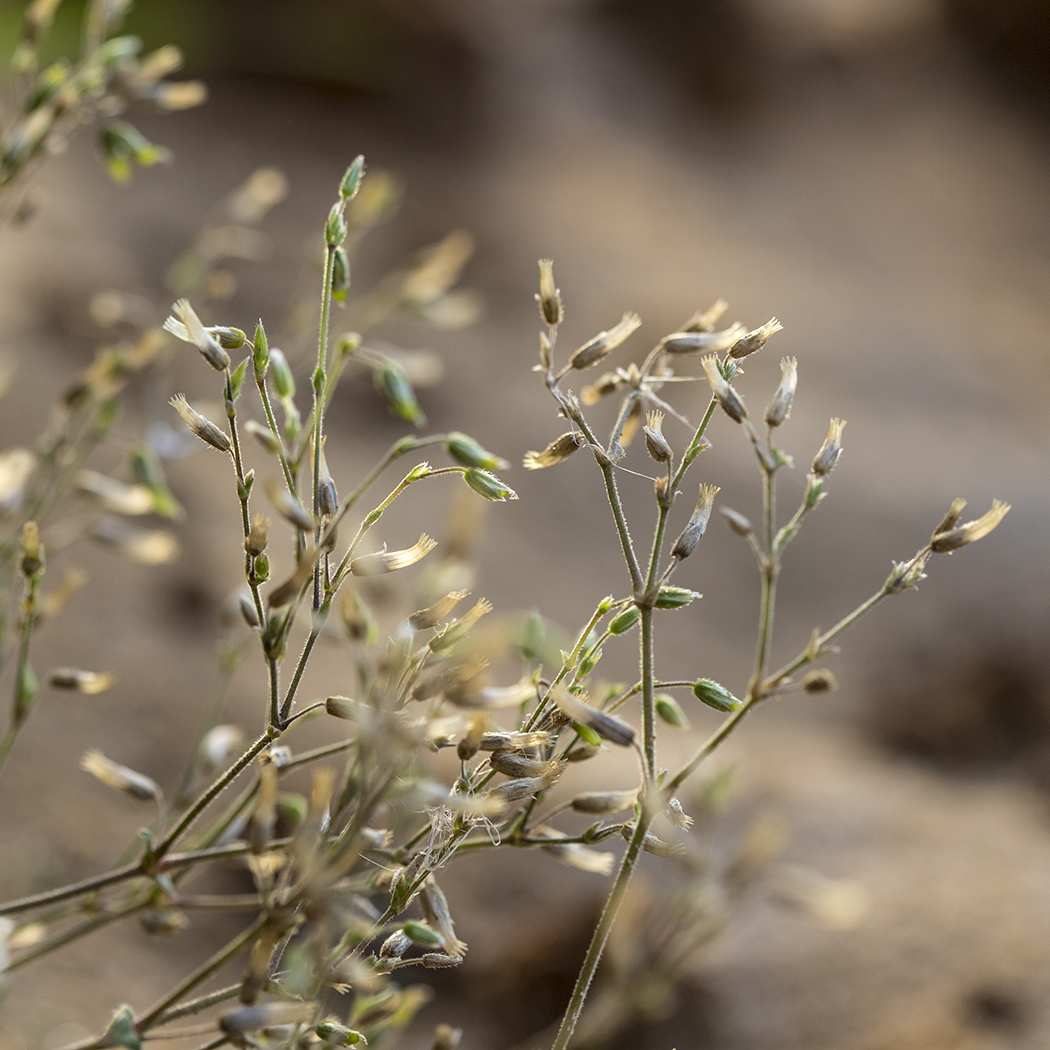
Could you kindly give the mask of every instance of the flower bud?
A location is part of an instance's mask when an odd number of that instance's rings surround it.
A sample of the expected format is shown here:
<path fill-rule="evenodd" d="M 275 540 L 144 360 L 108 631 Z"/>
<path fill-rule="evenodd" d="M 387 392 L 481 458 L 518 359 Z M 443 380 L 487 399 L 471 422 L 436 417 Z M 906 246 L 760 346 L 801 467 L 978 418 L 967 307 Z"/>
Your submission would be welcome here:
<path fill-rule="evenodd" d="M 324 234 L 326 246 L 333 248 L 342 245 L 346 237 L 347 227 L 343 212 L 343 204 L 340 202 L 332 206 L 325 224 Z"/>
<path fill-rule="evenodd" d="M 374 381 L 377 389 L 387 402 L 389 408 L 397 416 L 407 422 L 419 425 L 425 422 L 425 416 L 419 405 L 414 391 L 406 373 L 402 367 L 394 362 L 387 360 L 379 364 L 374 371 Z"/>
<path fill-rule="evenodd" d="M 666 694 L 658 694 L 655 698 L 655 709 L 658 716 L 667 724 L 675 728 L 688 729 L 690 725 L 688 720 L 680 706 L 674 698 Z"/>
<path fill-rule="evenodd" d="M 358 192 L 365 169 L 364 155 L 358 155 L 347 169 L 340 186 L 340 196 L 345 200 L 353 199 Z"/>
<path fill-rule="evenodd" d="M 40 540 L 38 525 L 35 521 L 26 521 L 22 529 L 20 548 L 21 557 L 20 568 L 22 575 L 28 579 L 40 573 L 44 566 L 44 550 Z"/>
<path fill-rule="evenodd" d="M 265 375 L 269 364 L 269 346 L 261 319 L 256 325 L 253 341 L 253 365 L 257 381 L 261 381 Z"/>
<path fill-rule="evenodd" d="M 278 348 L 271 348 L 268 352 L 269 361 L 275 390 L 282 400 L 294 397 L 295 391 L 295 384 L 293 375 L 285 356 Z"/>
<path fill-rule="evenodd" d="M 350 287 L 350 266 L 347 254 L 343 246 L 334 248 L 332 264 L 332 289 L 333 297 L 339 302 L 345 301 Z"/>

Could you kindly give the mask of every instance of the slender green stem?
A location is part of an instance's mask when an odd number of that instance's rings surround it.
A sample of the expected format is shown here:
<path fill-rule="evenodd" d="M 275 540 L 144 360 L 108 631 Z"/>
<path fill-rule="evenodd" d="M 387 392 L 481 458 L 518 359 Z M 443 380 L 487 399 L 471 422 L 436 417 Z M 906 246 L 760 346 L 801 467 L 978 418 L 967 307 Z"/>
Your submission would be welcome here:
<path fill-rule="evenodd" d="M 143 874 L 141 863 L 132 863 L 104 874 L 85 879 L 57 889 L 14 900 L 0 905 L 0 916 L 17 914 L 47 905 L 71 899 L 127 880 Z"/>
<path fill-rule="evenodd" d="M 175 826 L 155 849 L 154 855 L 157 859 L 163 857 L 192 824 L 200 814 L 237 776 L 262 751 L 273 741 L 274 735 L 270 730 L 260 736 L 244 753 L 239 759 L 235 762 L 204 791 L 182 816 Z"/>
<path fill-rule="evenodd" d="M 182 1018 L 196 1014 L 208 1008 L 236 997 L 242 985 L 241 981 L 188 1001 L 164 1013 L 154 1023 L 152 1027 L 156 1028 Z"/>
<path fill-rule="evenodd" d="M 256 380 L 262 406 L 271 432 L 279 443 L 278 455 L 287 488 L 292 495 L 298 495 L 294 477 L 287 456 L 282 435 L 278 426 L 264 378 L 259 378 L 258 375 Z"/>
<path fill-rule="evenodd" d="M 746 699 L 740 708 L 727 718 L 670 780 L 665 782 L 664 787 L 669 794 L 673 794 L 681 784 L 695 772 L 707 757 L 717 749 L 736 729 L 748 715 L 757 702 L 756 697 L 752 696 Z"/>
<path fill-rule="evenodd" d="M 209 978 L 249 945 L 269 920 L 267 916 L 261 914 L 253 923 L 206 961 L 149 1009 L 135 1024 L 136 1031 L 141 1034 L 152 1028 L 169 1009 L 190 991 Z"/>
<path fill-rule="evenodd" d="M 127 917 L 147 907 L 148 900 L 139 899 L 116 910 L 99 915 L 69 929 L 52 939 L 35 946 L 8 964 L 6 971 L 10 972 L 75 941 L 103 927 Z"/>
<path fill-rule="evenodd" d="M 644 813 L 644 806 L 622 860 L 615 881 L 595 929 L 583 963 L 577 977 L 573 991 L 551 1050 L 566 1050 L 576 1026 L 603 951 L 635 869 L 652 817 Z"/>
<path fill-rule="evenodd" d="M 643 735 L 643 749 L 647 782 L 652 782 L 656 774 L 655 731 L 655 653 L 653 623 L 653 607 L 644 605 L 640 610 L 640 652 L 642 695 Z"/>
<path fill-rule="evenodd" d="M 317 368 L 312 380 L 313 400 L 312 422 L 313 426 L 312 489 L 312 508 L 315 519 L 318 523 L 315 538 L 316 543 L 320 542 L 321 529 L 320 520 L 320 471 L 323 437 L 323 403 L 328 351 L 328 340 L 335 256 L 335 247 L 327 244 L 318 343 Z M 313 605 L 315 611 L 320 609 L 323 573 L 322 567 L 319 561 L 314 570 Z"/>
<path fill-rule="evenodd" d="M 321 631 L 321 625 L 317 624 L 312 628 L 302 650 L 283 702 L 280 709 L 279 722 L 282 726 L 286 724 L 303 674 L 313 648 Z"/>
<path fill-rule="evenodd" d="M 34 623 L 42 569 L 30 574 L 25 583 L 25 595 L 22 605 L 22 622 L 17 660 L 14 676 L 11 713 L 9 726 L 0 743 L 0 767 L 1 771 L 18 733 L 28 716 L 34 697 L 27 684 L 30 673 L 29 660 L 29 651 Z"/>

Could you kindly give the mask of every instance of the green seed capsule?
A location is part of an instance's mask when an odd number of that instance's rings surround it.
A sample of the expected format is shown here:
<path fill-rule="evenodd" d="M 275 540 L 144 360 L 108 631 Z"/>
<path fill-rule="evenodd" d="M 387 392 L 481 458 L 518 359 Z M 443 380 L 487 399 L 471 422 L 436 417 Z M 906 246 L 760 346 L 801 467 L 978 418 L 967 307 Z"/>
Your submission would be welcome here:
<path fill-rule="evenodd" d="M 665 694 L 660 694 L 655 697 L 655 708 L 658 715 L 665 723 L 676 728 L 689 729 L 689 722 L 681 708 L 674 698 Z"/>
<path fill-rule="evenodd" d="M 620 635 L 629 631 L 636 625 L 640 618 L 640 609 L 636 606 L 631 606 L 613 618 L 608 625 L 609 632 L 613 635 Z"/>
<path fill-rule="evenodd" d="M 445 442 L 445 450 L 452 458 L 465 466 L 479 468 L 485 470 L 504 469 L 510 465 L 506 461 L 484 449 L 477 441 L 465 434 L 458 432 L 453 432 L 448 435 Z"/>
<path fill-rule="evenodd" d="M 739 709 L 743 705 L 741 701 L 718 683 L 709 679 L 703 678 L 697 680 L 693 686 L 693 694 L 698 700 L 715 709 L 725 713 L 730 713 Z"/>
<path fill-rule="evenodd" d="M 494 475 L 476 468 L 470 468 L 464 472 L 464 479 L 470 488 L 488 500 L 498 502 L 518 499 L 517 494 Z"/>
<path fill-rule="evenodd" d="M 660 609 L 676 609 L 687 605 L 696 598 L 701 597 L 699 593 L 689 589 L 670 585 L 661 586 L 653 607 Z"/>

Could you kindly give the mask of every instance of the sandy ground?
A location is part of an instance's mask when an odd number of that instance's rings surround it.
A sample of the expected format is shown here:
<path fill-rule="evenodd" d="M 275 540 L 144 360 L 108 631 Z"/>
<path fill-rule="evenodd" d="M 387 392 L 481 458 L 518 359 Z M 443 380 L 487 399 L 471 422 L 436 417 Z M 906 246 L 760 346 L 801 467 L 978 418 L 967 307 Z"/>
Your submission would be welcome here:
<path fill-rule="evenodd" d="M 0 407 L 0 440 L 8 446 L 37 431 L 47 397 L 88 357 L 97 336 L 84 312 L 100 285 L 149 291 L 209 205 L 261 163 L 287 171 L 294 194 L 268 221 L 274 259 L 240 273 L 241 291 L 221 320 L 249 328 L 260 312 L 279 331 L 305 252 L 347 161 L 358 152 L 404 178 L 406 205 L 389 229 L 368 243 L 354 278 L 364 283 L 410 247 L 466 227 L 479 245 L 466 277 L 488 302 L 480 324 L 453 334 L 401 328 L 404 344 L 440 349 L 447 374 L 423 399 L 434 429 L 463 429 L 515 462 L 561 432 L 530 368 L 536 351 L 535 259 L 551 256 L 568 309 L 564 340 L 574 346 L 633 308 L 656 338 L 720 295 L 749 324 L 777 314 L 786 328 L 740 383 L 746 399 L 759 406 L 775 385 L 779 355 L 798 355 L 801 391 L 783 443 L 805 464 L 834 414 L 850 421 L 830 497 L 795 545 L 785 569 L 776 657 L 787 657 L 878 586 L 892 562 L 915 551 L 958 494 L 980 513 L 997 497 L 1014 505 L 995 537 L 932 565 L 929 581 L 860 628 L 832 664 L 843 688 L 835 697 L 781 704 L 756 718 L 729 750 L 739 789 L 727 825 L 770 812 L 790 830 L 785 862 L 839 881 L 864 905 L 839 928 L 777 904 L 766 885 L 695 966 L 675 1015 L 631 1032 L 631 1047 L 738 1050 L 983 1050 L 1047 1046 L 1050 975 L 1050 843 L 1045 812 L 1048 586 L 1046 546 L 1050 299 L 1050 147 L 1045 123 L 1003 102 L 953 47 L 934 41 L 803 65 L 732 120 L 697 107 L 606 28 L 537 5 L 475 26 L 476 82 L 461 122 L 427 124 L 388 104 L 263 82 L 218 80 L 206 109 L 144 126 L 174 148 L 178 163 L 116 190 L 80 148 L 51 166 L 43 214 L 0 244 L 4 352 L 21 358 L 16 390 Z M 41 660 L 119 669 L 120 686 L 89 702 L 46 696 L 10 763 L 0 824 L 5 896 L 44 888 L 110 864 L 143 818 L 77 772 L 78 755 L 93 745 L 170 783 L 212 677 L 216 611 L 236 582 L 235 501 L 205 453 L 172 466 L 173 484 L 188 510 L 181 562 L 160 570 L 130 568 L 107 551 L 84 553 L 93 586 L 42 641 Z M 522 501 L 490 512 L 476 589 L 505 610 L 537 607 L 571 627 L 607 592 L 624 590 L 619 554 L 594 473 L 575 460 L 547 473 L 506 472 Z M 4 1050 L 56 1045 L 98 1025 L 124 997 L 143 1004 L 165 989 L 192 950 L 112 935 L 16 976 L 1 1010 Z M 511 1045 L 551 1019 L 564 983 L 537 981 L 508 1032 L 499 1032 L 483 975 L 504 961 L 516 903 L 528 928 L 554 913 L 572 951 L 601 885 L 582 876 L 563 879 L 567 904 L 533 899 L 535 878 L 512 883 L 497 862 L 446 880 L 472 952 L 450 1008 L 471 1047 Z M 665 625 L 661 675 L 703 675 L 742 685 L 751 655 L 757 585 L 747 550 L 716 527 L 679 579 L 706 596 Z M 346 395 L 333 424 L 327 458 L 344 486 L 401 430 L 368 404 L 367 392 Z M 753 515 L 759 505 L 757 476 L 739 434 L 720 426 L 701 472 L 729 505 Z M 394 547 L 440 525 L 445 505 L 416 504 L 382 536 Z M 230 715 L 252 729 L 260 715 L 252 681 L 234 687 Z M 200 397 L 207 378 L 189 357 L 177 363 L 172 382 Z M 649 482 L 626 480 L 628 509 L 648 521 Z M 313 690 L 341 669 L 335 652 L 324 654 Z M 154 419 L 161 410 L 143 395 L 131 414 Z M 801 469 L 783 485 L 792 499 L 801 491 Z M 681 402 L 688 415 L 701 402 L 688 389 Z"/>

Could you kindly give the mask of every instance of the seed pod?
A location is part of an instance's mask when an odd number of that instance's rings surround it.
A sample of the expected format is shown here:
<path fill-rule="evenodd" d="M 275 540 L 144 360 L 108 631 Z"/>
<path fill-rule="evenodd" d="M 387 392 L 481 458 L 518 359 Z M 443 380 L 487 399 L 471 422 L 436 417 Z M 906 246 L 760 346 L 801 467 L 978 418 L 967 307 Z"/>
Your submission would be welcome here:
<path fill-rule="evenodd" d="M 356 558 L 350 562 L 349 569 L 352 574 L 358 576 L 371 576 L 384 574 L 404 568 L 416 563 L 424 557 L 436 546 L 438 542 L 422 533 L 419 539 L 411 548 L 394 551 L 384 551 Z"/>
<path fill-rule="evenodd" d="M 413 920 L 408 920 L 403 925 L 402 929 L 409 939 L 414 943 L 427 948 L 438 948 L 442 946 L 442 939 L 438 933 L 425 923 Z"/>
<path fill-rule="evenodd" d="M 647 414 L 647 424 L 643 427 L 646 449 L 649 455 L 657 462 L 662 464 L 669 463 L 673 457 L 673 451 L 666 438 L 662 433 L 662 424 L 664 417 L 664 413 L 657 411 L 652 411 Z"/>
<path fill-rule="evenodd" d="M 589 792 L 578 795 L 573 798 L 571 804 L 572 809 L 578 812 L 593 815 L 608 815 L 623 811 L 634 806 L 638 798 L 638 788 L 624 791 L 594 792 Z"/>
<path fill-rule="evenodd" d="M 626 312 L 618 324 L 608 331 L 604 331 L 576 350 L 568 362 L 572 368 L 578 370 L 589 368 L 603 360 L 611 351 L 623 343 L 641 324 L 640 318 L 634 312 Z"/>
<path fill-rule="evenodd" d="M 424 885 L 419 896 L 419 901 L 428 924 L 440 936 L 445 953 L 454 957 L 462 957 L 467 949 L 467 945 L 455 935 L 454 926 L 447 900 L 443 892 L 431 876 Z"/>
<path fill-rule="evenodd" d="M 324 234 L 326 245 L 330 248 L 335 248 L 344 242 L 347 234 L 347 225 L 343 213 L 343 205 L 340 201 L 332 206 L 325 224 Z"/>
<path fill-rule="evenodd" d="M 464 480 L 470 488 L 489 501 L 502 502 L 519 499 L 517 494 L 494 475 L 486 471 L 475 468 L 468 468 L 464 473 Z"/>
<path fill-rule="evenodd" d="M 384 940 L 378 953 L 380 958 L 389 959 L 400 958 L 412 943 L 408 935 L 402 930 L 397 930 Z"/>
<path fill-rule="evenodd" d="M 434 627 L 452 611 L 458 602 L 468 595 L 468 591 L 463 590 L 450 592 L 433 604 L 425 609 L 413 613 L 408 619 L 410 626 L 415 630 L 422 630 Z"/>
<path fill-rule="evenodd" d="M 220 372 L 230 367 L 230 358 L 214 335 L 205 328 L 188 300 L 184 298 L 177 301 L 172 308 L 174 315 L 165 321 L 164 328 L 178 337 L 196 346 L 209 365 Z"/>
<path fill-rule="evenodd" d="M 662 857 L 676 857 L 685 854 L 685 847 L 679 843 L 670 843 L 649 832 L 644 837 L 642 847 L 645 852 Z M 620 828 L 620 832 L 623 838 L 628 841 L 633 837 L 635 828 L 633 824 L 627 824 Z"/>
<path fill-rule="evenodd" d="M 655 698 L 655 709 L 658 716 L 667 724 L 675 728 L 686 729 L 690 727 L 688 719 L 675 699 L 667 694 L 658 694 Z"/>
<path fill-rule="evenodd" d="M 357 195 L 365 169 L 365 160 L 363 155 L 358 155 L 351 164 L 347 170 L 340 185 L 340 196 L 345 200 L 353 199 Z"/>
<path fill-rule="evenodd" d="M 724 713 L 730 713 L 736 711 L 742 706 L 742 702 L 717 682 L 710 679 L 700 678 L 694 684 L 692 690 L 695 697 L 702 702 L 711 707 Z"/>
<path fill-rule="evenodd" d="M 977 519 L 935 534 L 931 541 L 930 548 L 933 553 L 950 553 L 983 537 L 995 529 L 1011 508 L 1009 504 L 999 500 L 993 500 L 990 510 Z"/>
<path fill-rule="evenodd" d="M 312 532 L 316 524 L 312 516 L 302 505 L 297 498 L 290 493 L 275 479 L 271 479 L 266 485 L 266 492 L 272 504 L 279 514 L 296 528 L 303 532 Z"/>
<path fill-rule="evenodd" d="M 737 340 L 730 349 L 729 354 L 731 358 L 739 360 L 761 349 L 772 335 L 784 328 L 775 317 L 759 328 L 747 333 Z"/>
<path fill-rule="evenodd" d="M 524 465 L 526 469 L 533 470 L 545 468 L 560 462 L 570 457 L 584 442 L 574 431 L 562 435 L 541 451 L 529 451 L 524 458 Z"/>
<path fill-rule="evenodd" d="M 747 416 L 747 411 L 740 397 L 722 374 L 717 357 L 713 354 L 700 359 L 714 396 L 728 416 L 736 422 L 741 423 Z"/>
<path fill-rule="evenodd" d="M 468 435 L 458 432 L 451 432 L 445 440 L 445 449 L 451 458 L 465 466 L 477 468 L 488 471 L 508 468 L 509 462 L 485 450 L 481 445 Z"/>
<path fill-rule="evenodd" d="M 286 358 L 282 351 L 275 347 L 268 350 L 268 354 L 271 374 L 276 392 L 281 400 L 288 400 L 294 397 L 295 391 L 295 384 L 293 375 Z"/>
<path fill-rule="evenodd" d="M 232 447 L 230 440 L 226 433 L 205 417 L 193 409 L 188 403 L 184 395 L 179 394 L 170 399 L 170 403 L 177 411 L 191 431 L 207 444 L 221 452 L 230 452 Z"/>
<path fill-rule="evenodd" d="M 545 760 L 535 759 L 519 753 L 498 752 L 494 754 L 490 760 L 491 767 L 503 775 L 510 777 L 539 777 L 560 770 L 561 763 L 557 759 Z"/>
<path fill-rule="evenodd" d="M 781 360 L 782 377 L 779 385 L 765 413 L 765 421 L 768 426 L 773 427 L 780 426 L 789 416 L 797 386 L 797 359 L 793 357 L 786 357 Z"/>
<path fill-rule="evenodd" d="M 619 746 L 627 747 L 633 745 L 635 733 L 632 727 L 618 718 L 590 706 L 577 699 L 567 692 L 559 692 L 554 695 L 555 702 L 560 710 L 572 721 L 591 730 L 599 736 Z"/>
<path fill-rule="evenodd" d="M 245 551 L 254 556 L 261 555 L 266 548 L 268 540 L 268 532 L 271 522 L 265 515 L 257 514 L 253 517 L 248 537 L 244 542 Z"/>
<path fill-rule="evenodd" d="M 91 695 L 102 692 L 110 688 L 117 680 L 116 675 L 110 672 L 100 673 L 70 668 L 56 668 L 50 672 L 48 678 L 49 684 L 53 687 Z"/>
<path fill-rule="evenodd" d="M 540 290 L 536 297 L 539 304 L 542 317 L 549 326 L 554 327 L 561 323 L 563 316 L 563 311 L 560 290 L 556 288 L 553 276 L 553 261 L 548 259 L 540 259 L 539 264 L 540 277 L 539 282 Z"/>
<path fill-rule="evenodd" d="M 724 519 L 734 533 L 741 537 L 746 538 L 753 534 L 753 528 L 748 518 L 742 514 L 730 508 L 724 506 L 719 509 Z"/>
<path fill-rule="evenodd" d="M 373 374 L 376 388 L 384 398 L 393 414 L 406 421 L 418 425 L 425 423 L 425 416 L 419 405 L 414 391 L 404 369 L 393 361 L 386 360 L 376 367 Z"/>
<path fill-rule="evenodd" d="M 669 585 L 662 585 L 654 602 L 654 608 L 661 609 L 678 609 L 690 604 L 694 599 L 703 597 L 700 593 L 690 589 Z"/>
<path fill-rule="evenodd" d="M 219 1026 L 224 1033 L 231 1037 L 240 1037 L 259 1029 L 281 1025 L 291 1025 L 308 1021 L 316 1006 L 313 1002 L 273 1001 L 263 1004 L 244 1007 L 219 1017 Z"/>
<path fill-rule="evenodd" d="M 484 733 L 479 743 L 479 750 L 486 751 L 500 751 L 519 750 L 532 747 L 540 747 L 548 745 L 551 741 L 550 733 L 545 731 L 520 732 L 494 731 Z"/>
<path fill-rule="evenodd" d="M 675 559 L 683 560 L 692 554 L 706 530 L 712 510 L 714 498 L 720 490 L 720 486 L 701 484 L 699 488 L 699 498 L 687 525 L 676 541 L 671 553 Z"/>
<path fill-rule="evenodd" d="M 630 630 L 636 625 L 640 618 L 640 609 L 633 605 L 613 617 L 608 626 L 609 633 L 615 636 L 624 634 Z"/>
<path fill-rule="evenodd" d="M 354 1046 L 366 1039 L 361 1032 L 352 1029 L 332 1019 L 327 1019 L 315 1025 L 314 1032 L 327 1046 Z"/>
<path fill-rule="evenodd" d="M 743 325 L 735 324 L 729 328 L 718 332 L 702 330 L 693 331 L 685 330 L 670 335 L 661 340 L 661 348 L 667 352 L 676 355 L 688 354 L 703 351 L 715 353 L 730 349 L 743 333 Z"/>
<path fill-rule="evenodd" d="M 154 780 L 144 775 L 109 759 L 98 750 L 90 750 L 83 755 L 80 764 L 81 769 L 91 774 L 107 786 L 140 801 L 159 801 L 162 796 L 161 790 Z"/>
<path fill-rule="evenodd" d="M 812 473 L 820 478 L 829 474 L 837 463 L 842 451 L 842 434 L 846 421 L 832 417 L 827 436 L 823 444 L 814 459 L 812 465 Z"/>
<path fill-rule="evenodd" d="M 332 294 L 336 301 L 341 302 L 345 301 L 350 287 L 350 266 L 347 254 L 343 246 L 334 248 L 332 264 Z"/>

